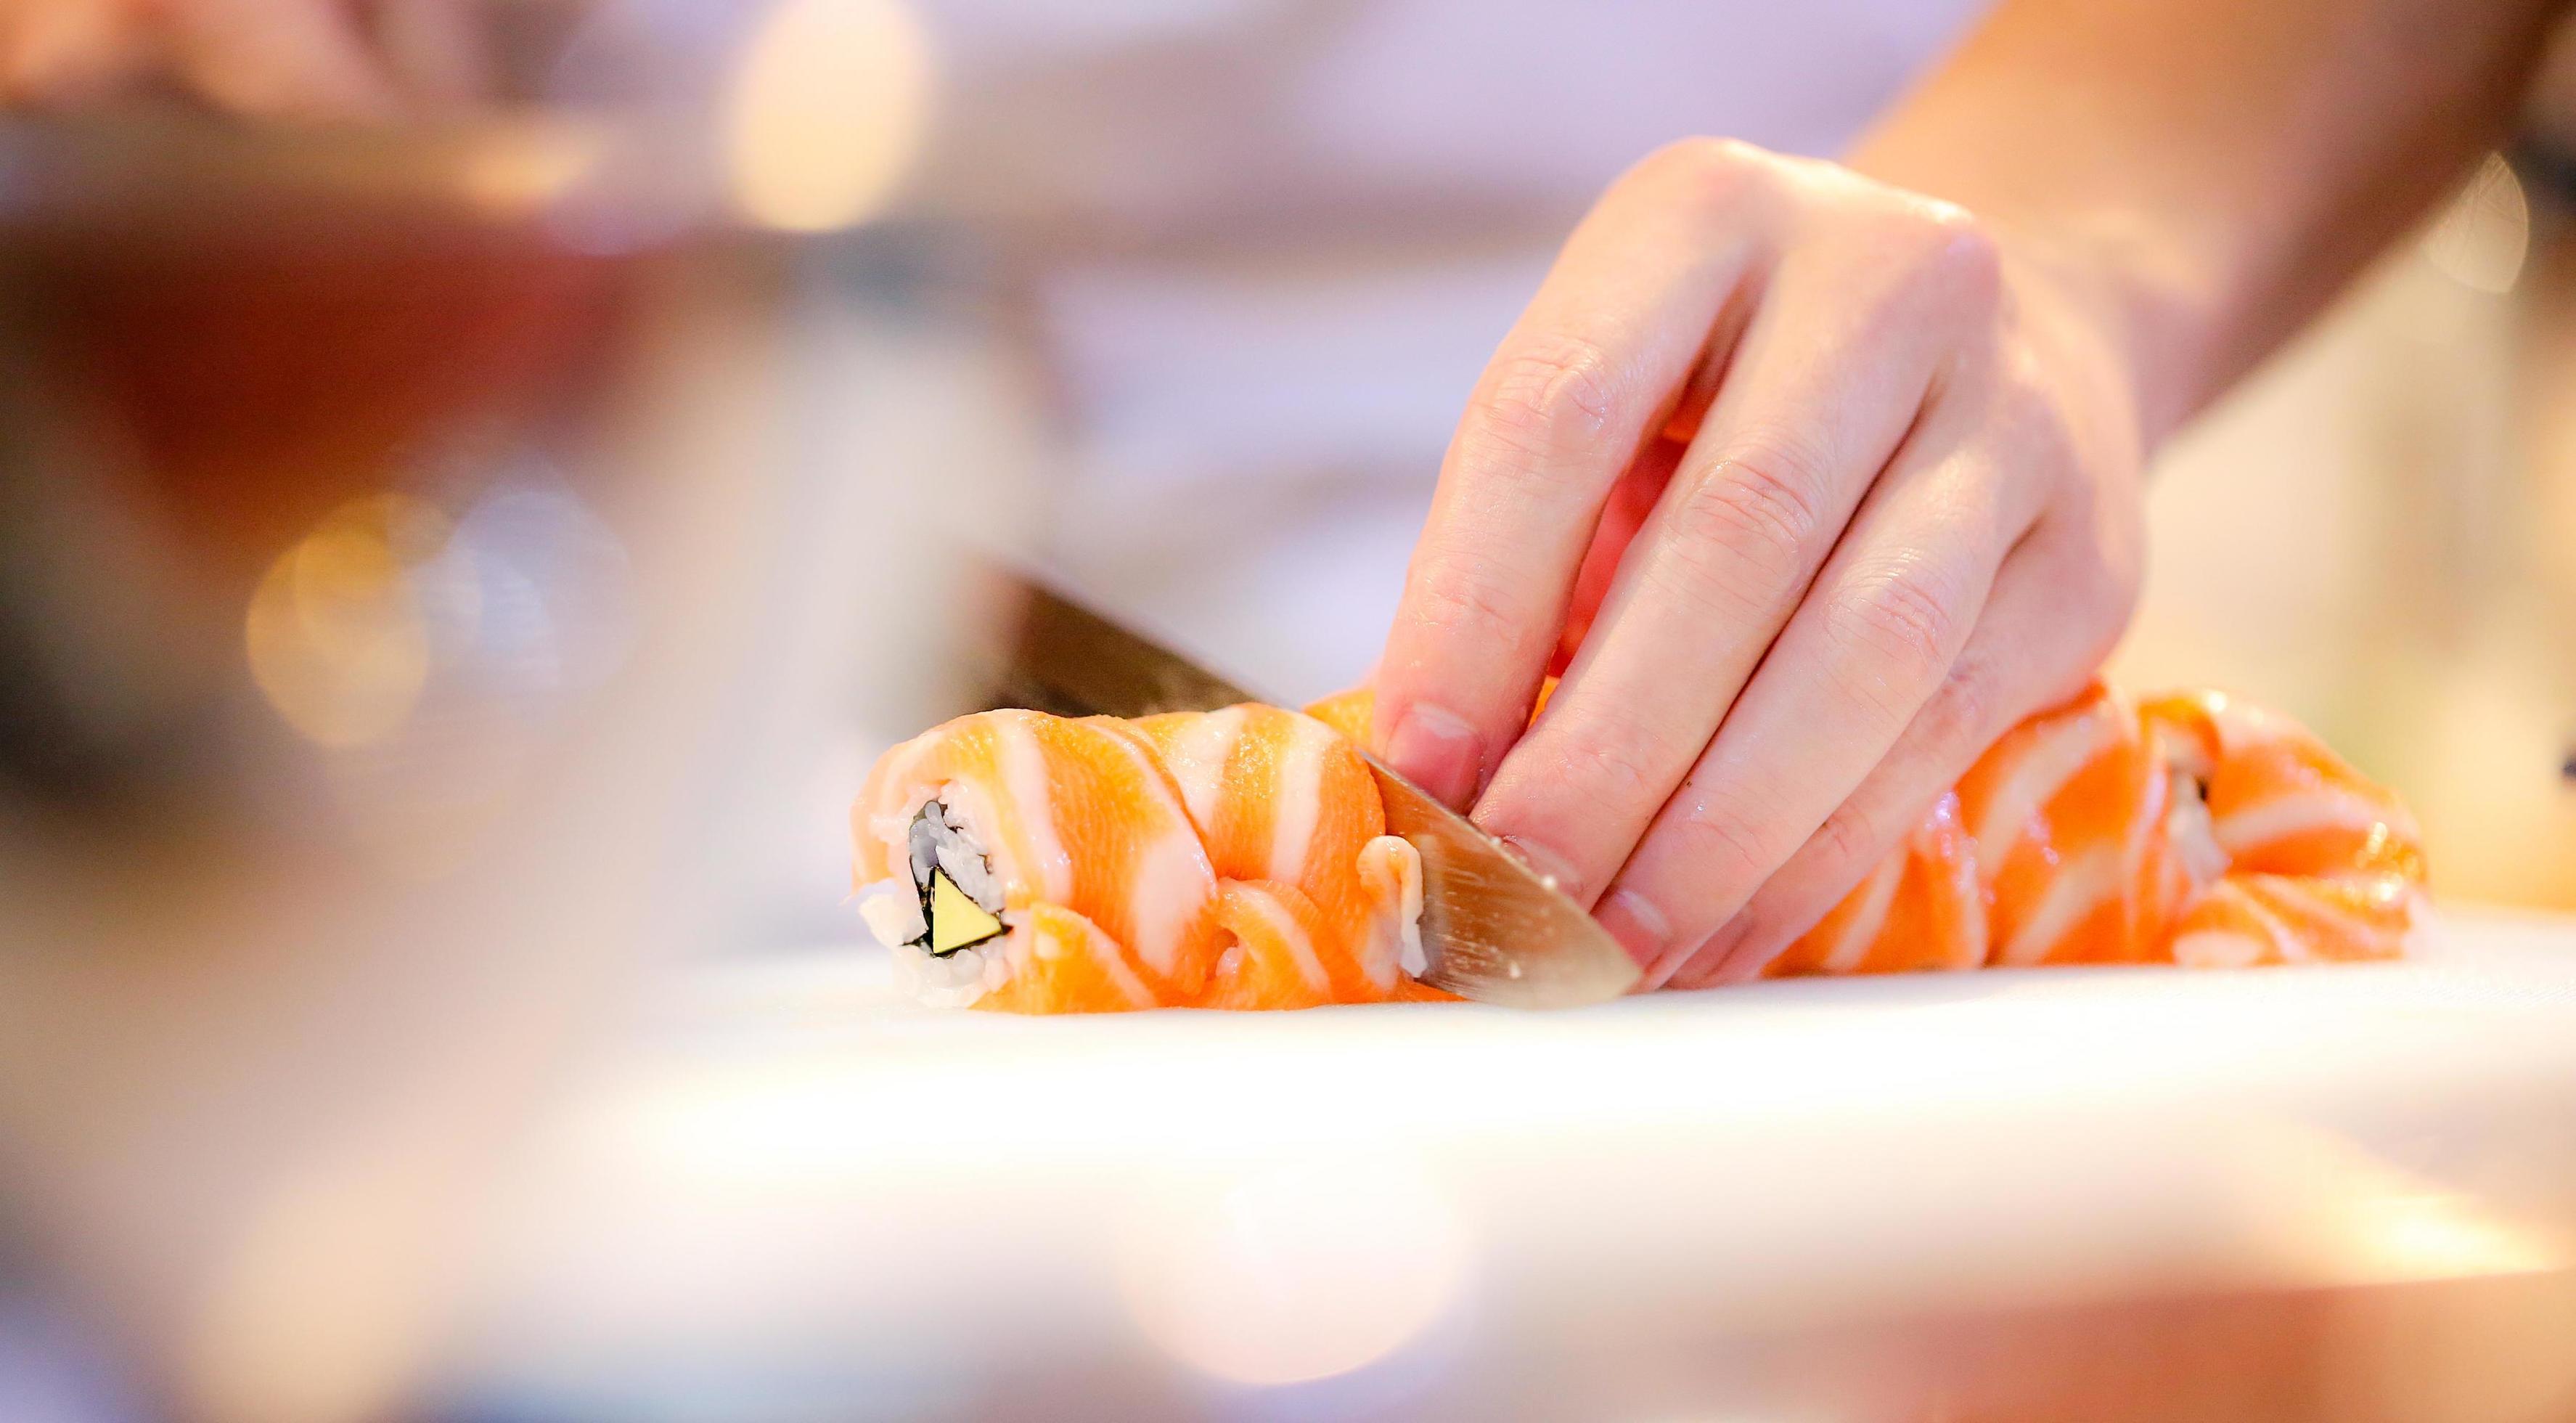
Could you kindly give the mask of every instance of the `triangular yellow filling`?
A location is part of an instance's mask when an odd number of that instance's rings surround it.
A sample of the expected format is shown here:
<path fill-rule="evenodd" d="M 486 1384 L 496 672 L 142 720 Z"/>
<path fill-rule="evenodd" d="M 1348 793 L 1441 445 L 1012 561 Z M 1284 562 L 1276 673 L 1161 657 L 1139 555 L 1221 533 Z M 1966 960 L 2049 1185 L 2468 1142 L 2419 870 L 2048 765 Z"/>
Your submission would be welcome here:
<path fill-rule="evenodd" d="M 935 870 L 931 890 L 929 953 L 943 955 L 1002 933 L 1003 926 L 996 916 L 981 907 L 955 885 L 944 870 Z"/>

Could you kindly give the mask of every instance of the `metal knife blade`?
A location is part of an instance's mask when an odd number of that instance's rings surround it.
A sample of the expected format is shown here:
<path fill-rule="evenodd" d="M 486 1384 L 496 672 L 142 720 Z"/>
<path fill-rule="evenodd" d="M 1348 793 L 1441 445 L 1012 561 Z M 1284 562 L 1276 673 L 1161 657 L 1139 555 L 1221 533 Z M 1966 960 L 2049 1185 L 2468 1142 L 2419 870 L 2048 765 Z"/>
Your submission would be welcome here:
<path fill-rule="evenodd" d="M 1641 976 L 1635 962 L 1585 911 L 1466 820 L 1364 752 L 1382 793 L 1389 830 L 1413 842 L 1422 857 L 1424 877 L 1423 940 L 1429 963 L 1426 982 L 1480 1001 L 1522 1007 L 1566 1007 L 1602 1001 L 1627 993 Z M 1166 711 L 1209 710 L 1263 698 L 1026 577 L 997 568 L 989 574 L 1018 598 L 1023 615 L 986 705 L 1026 707 L 1062 715 L 1144 716 Z"/>

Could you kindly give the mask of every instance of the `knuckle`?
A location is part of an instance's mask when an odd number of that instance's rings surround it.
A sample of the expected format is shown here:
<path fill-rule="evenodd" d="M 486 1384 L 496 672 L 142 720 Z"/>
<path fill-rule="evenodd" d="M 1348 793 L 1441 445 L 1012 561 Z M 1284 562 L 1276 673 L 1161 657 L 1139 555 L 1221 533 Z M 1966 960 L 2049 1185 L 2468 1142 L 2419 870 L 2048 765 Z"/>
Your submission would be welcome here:
<path fill-rule="evenodd" d="M 1624 805 L 1660 799 L 1667 787 L 1665 775 L 1657 770 L 1658 760 L 1651 738 L 1633 730 L 1609 729 L 1574 740 L 1558 754 L 1563 783 L 1582 797 L 1598 802 Z"/>
<path fill-rule="evenodd" d="M 1749 564 L 1756 572 L 1782 580 L 1794 574 L 1820 533 L 1823 520 L 1822 500 L 1818 491 L 1821 462 L 1785 441 L 1747 443 L 1722 456 L 1708 474 L 1685 489 L 1672 514 L 1678 548 Z"/>
<path fill-rule="evenodd" d="M 1518 651 L 1525 634 L 1526 619 L 1518 602 L 1494 582 L 1462 572 L 1435 573 L 1422 579 L 1412 600 L 1414 617 L 1423 629 L 1444 638 Z"/>
<path fill-rule="evenodd" d="M 2099 622 L 2124 619 L 2133 601 L 2138 581 L 2128 561 L 2116 549 L 2101 547 L 2082 560 L 2077 574 L 2070 580 L 2069 601 L 2077 614 L 2085 620 Z"/>
<path fill-rule="evenodd" d="M 1920 738 L 1932 756 L 1965 765 L 1965 758 L 1976 755 L 2001 729 L 2002 708 L 1993 665 L 1980 658 L 1963 658 L 1950 671 L 1920 714 Z"/>
<path fill-rule="evenodd" d="M 2125 549 L 2105 560 L 2098 571 L 2101 620 L 2104 625 L 2104 656 L 2135 614 L 2143 595 L 2144 575 L 2142 550 Z"/>
<path fill-rule="evenodd" d="M 1596 440 L 1614 422 L 1619 404 L 1619 382 L 1608 354 L 1596 341 L 1562 332 L 1540 338 L 1502 359 L 1480 408 L 1486 425 L 1518 449 L 1536 454 Z"/>
<path fill-rule="evenodd" d="M 1928 271 L 1957 295 L 1988 307 L 2001 296 L 2003 270 L 2002 251 L 1991 229 L 1964 210 L 1948 204 L 1935 204 L 1925 218 Z"/>
<path fill-rule="evenodd" d="M 1846 868 L 1874 862 L 1881 848 L 1877 827 L 1867 813 L 1855 803 L 1848 803 L 1831 814 L 1816 832 L 1815 845 L 1831 866 Z"/>
<path fill-rule="evenodd" d="M 1872 248 L 1891 254 L 1884 300 L 1901 309 L 1977 315 L 1991 313 L 2001 305 L 2003 286 L 2002 250 L 1991 228 L 1966 210 L 1948 202 L 1898 192 L 1888 204 L 1881 204 L 1869 229 Z"/>
<path fill-rule="evenodd" d="M 1686 866 L 1694 881 L 1713 891 L 1730 886 L 1748 890 L 1768 875 L 1776 858 L 1755 811 L 1732 797 L 1706 796 L 1694 801 L 1668 828 L 1680 863 Z"/>
<path fill-rule="evenodd" d="M 1959 621 L 1956 596 L 1941 579 L 1918 564 L 1906 564 L 1854 580 L 1833 595 L 1826 609 L 1827 632 L 1837 646 L 1876 664 L 1881 673 L 1893 672 L 1896 679 L 1918 688 L 1931 683 L 1944 668 Z"/>
<path fill-rule="evenodd" d="M 1640 167 L 1641 175 L 1679 186 L 1697 198 L 1722 203 L 1733 201 L 1757 180 L 1772 156 L 1756 146 L 1735 138 L 1700 136 L 1675 141 L 1652 153 Z"/>

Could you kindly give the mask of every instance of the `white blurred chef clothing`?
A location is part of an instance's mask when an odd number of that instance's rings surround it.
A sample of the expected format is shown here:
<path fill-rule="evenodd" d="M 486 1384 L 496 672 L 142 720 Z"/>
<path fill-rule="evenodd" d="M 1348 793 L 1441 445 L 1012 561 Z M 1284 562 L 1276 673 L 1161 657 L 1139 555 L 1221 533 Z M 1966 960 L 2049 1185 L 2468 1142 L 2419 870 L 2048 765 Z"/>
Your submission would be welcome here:
<path fill-rule="evenodd" d="M 1611 0 L 1551 4 L 1458 0 L 921 0 L 949 85 L 930 164 L 946 199 L 991 217 L 1034 302 L 1036 339 L 1063 421 L 1052 557 L 1084 587 L 1283 697 L 1313 696 L 1361 677 L 1380 642 L 1448 435 L 1474 378 L 1580 212 L 1623 169 L 1659 145 L 1692 134 L 1732 135 L 1787 152 L 1833 155 L 1955 39 L 1981 7 L 1969 0 Z"/>

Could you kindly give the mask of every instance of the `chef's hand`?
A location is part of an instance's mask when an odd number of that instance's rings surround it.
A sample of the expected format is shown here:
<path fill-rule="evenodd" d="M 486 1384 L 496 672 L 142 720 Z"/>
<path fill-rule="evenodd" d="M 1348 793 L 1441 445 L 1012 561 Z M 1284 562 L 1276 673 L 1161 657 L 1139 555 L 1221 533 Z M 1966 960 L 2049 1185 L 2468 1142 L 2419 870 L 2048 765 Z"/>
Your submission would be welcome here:
<path fill-rule="evenodd" d="M 1589 906 L 1660 984 L 1753 974 L 1834 904 L 1994 739 L 2019 718 L 2075 691 L 2102 660 L 2131 613 L 2141 571 L 2141 436 L 2132 384 L 2091 276 L 1957 207 L 1881 184 L 1836 165 L 1705 139 L 1661 150 L 1618 181 L 1587 217 L 1483 375 L 1451 444 L 1378 677 L 1376 740 L 1395 767 L 1461 808 Z M 1571 664 L 1534 726 L 1524 720 L 1562 644 Z"/>
<path fill-rule="evenodd" d="M 489 78 L 482 31 L 482 0 L 0 0 L 0 105 L 57 110 L 75 108 L 154 88 L 174 88 L 215 109 L 248 117 L 326 120 L 381 119 L 415 109 L 457 104 L 485 92 Z"/>

